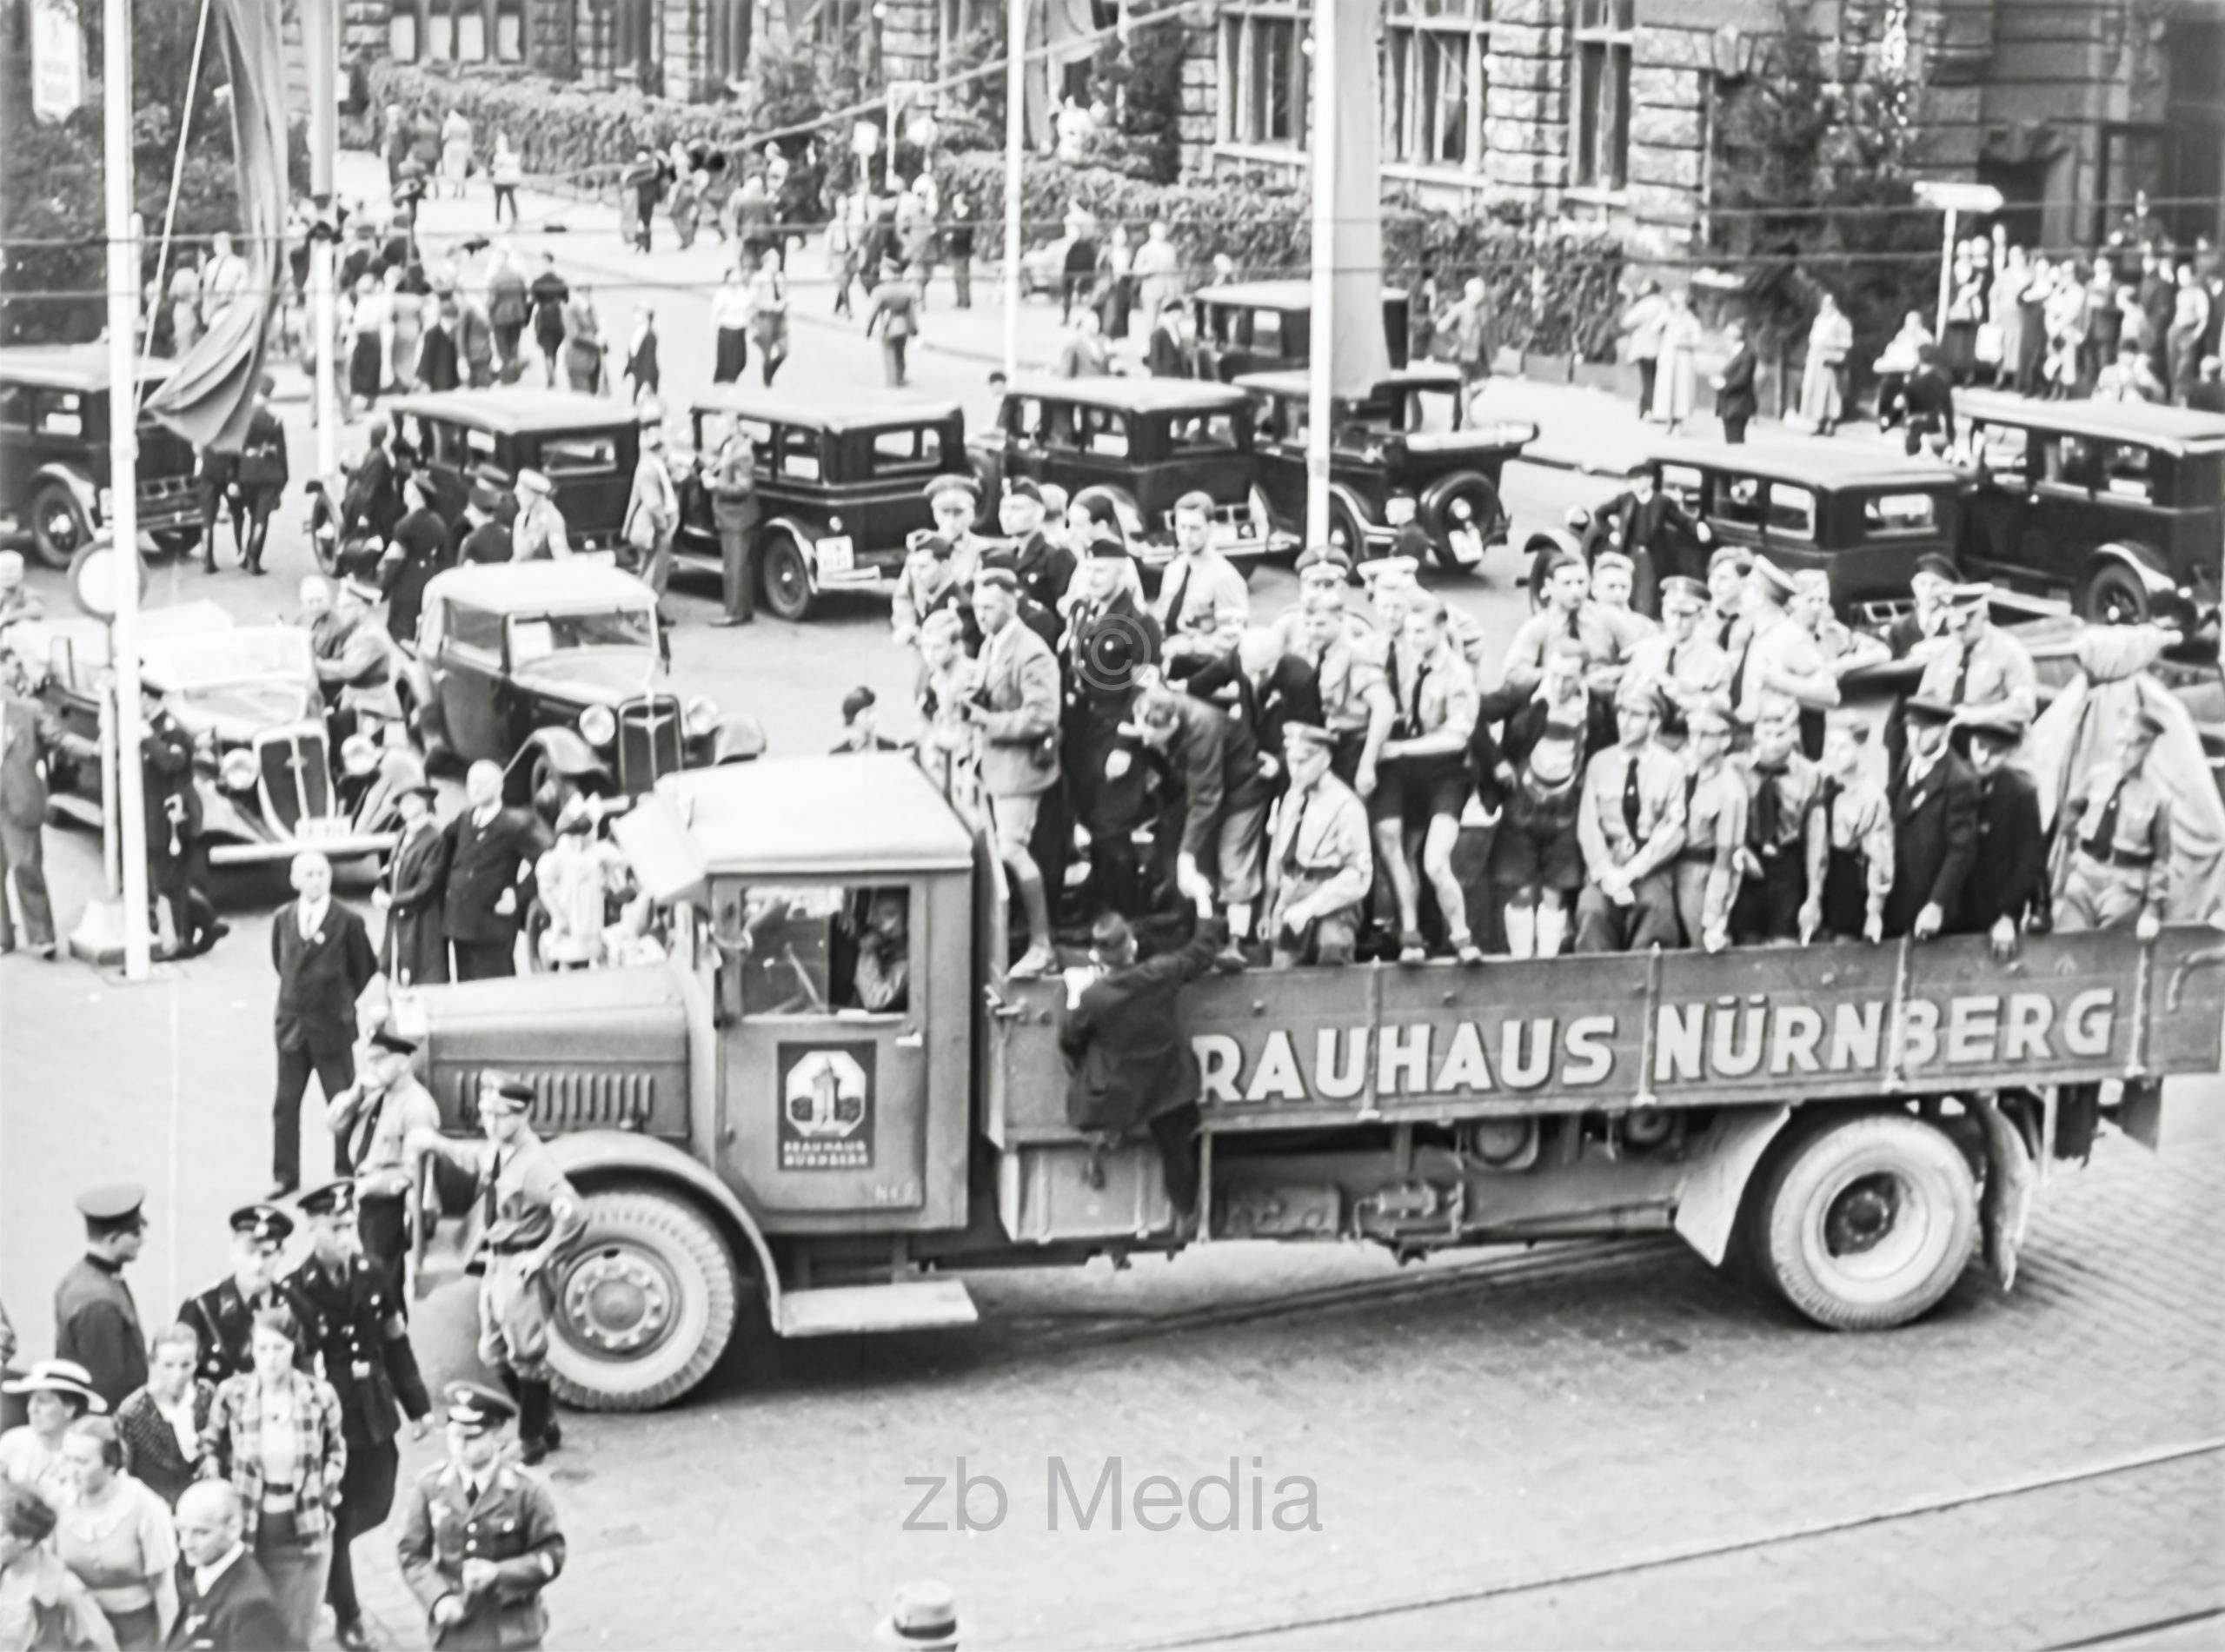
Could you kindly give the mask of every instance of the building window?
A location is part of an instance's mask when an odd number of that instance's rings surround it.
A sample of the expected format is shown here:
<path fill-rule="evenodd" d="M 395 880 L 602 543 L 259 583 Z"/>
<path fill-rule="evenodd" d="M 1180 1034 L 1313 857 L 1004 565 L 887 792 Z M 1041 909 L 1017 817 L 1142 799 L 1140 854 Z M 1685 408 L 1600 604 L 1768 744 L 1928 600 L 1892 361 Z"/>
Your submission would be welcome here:
<path fill-rule="evenodd" d="M 754 0 L 710 0 L 707 72 L 723 86 L 739 85 L 747 76 L 751 41 Z"/>
<path fill-rule="evenodd" d="M 389 56 L 399 62 L 521 62 L 524 55 L 524 0 L 392 0 L 389 27 Z"/>
<path fill-rule="evenodd" d="M 1300 45 L 1306 27 L 1303 17 L 1293 10 L 1228 12 L 1223 16 L 1221 84 L 1228 92 L 1222 100 L 1221 142 L 1301 149 L 1306 141 L 1305 112 L 1310 59 Z"/>
<path fill-rule="evenodd" d="M 1574 40 L 1577 103 L 1576 182 L 1578 186 L 1619 192 L 1626 184 L 1630 116 L 1630 80 L 1632 45 L 1632 0 L 1577 0 Z"/>
<path fill-rule="evenodd" d="M 1384 33 L 1385 153 L 1388 160 L 1414 166 L 1474 169 L 1480 169 L 1488 30 L 1485 0 L 1390 0 Z"/>

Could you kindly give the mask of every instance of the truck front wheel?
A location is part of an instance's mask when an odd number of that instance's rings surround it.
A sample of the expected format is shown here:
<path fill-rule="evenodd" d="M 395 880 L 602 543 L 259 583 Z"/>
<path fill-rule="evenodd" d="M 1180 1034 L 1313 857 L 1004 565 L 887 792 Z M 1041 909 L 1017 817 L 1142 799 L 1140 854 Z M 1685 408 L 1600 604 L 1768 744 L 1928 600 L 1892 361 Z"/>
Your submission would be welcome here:
<path fill-rule="evenodd" d="M 1980 1241 L 1976 1179 L 1960 1150 L 1941 1131 L 1906 1113 L 1865 1113 L 1805 1133 L 1791 1142 L 1770 1170 L 1756 1216 L 1756 1259 L 1763 1277 L 1797 1310 L 1819 1324 L 1835 1330 L 1879 1330 L 1908 1323 L 1937 1304 L 1959 1277 Z"/>
<path fill-rule="evenodd" d="M 585 1196 L 587 1229 L 559 1283 L 550 1355 L 556 1395 L 572 1407 L 594 1410 L 648 1410 L 677 1400 L 699 1384 L 723 1354 L 733 1334 L 736 1312 L 736 1266 L 730 1248 L 714 1224 L 686 1199 L 655 1189 L 631 1186 L 591 1191 Z"/>

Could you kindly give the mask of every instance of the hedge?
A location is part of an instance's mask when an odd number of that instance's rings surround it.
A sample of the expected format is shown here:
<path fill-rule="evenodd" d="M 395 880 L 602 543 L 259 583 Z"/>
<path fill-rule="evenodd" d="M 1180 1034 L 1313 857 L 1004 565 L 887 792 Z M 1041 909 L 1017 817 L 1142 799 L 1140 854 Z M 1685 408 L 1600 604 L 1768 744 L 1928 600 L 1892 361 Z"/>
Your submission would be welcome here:
<path fill-rule="evenodd" d="M 1619 241 L 1604 230 L 1548 222 L 1535 225 L 1486 216 L 1458 216 L 1393 201 L 1383 208 L 1385 280 L 1413 288 L 1425 271 L 1435 274 L 1441 303 L 1451 302 L 1469 275 L 1484 277 L 1504 348 L 1597 361 L 1613 360 L 1624 255 Z M 1186 269 L 1199 275 L 1225 253 L 1245 278 L 1303 272 L 1310 261 L 1311 195 L 1283 176 L 1207 176 L 1159 185 L 1112 169 L 1077 167 L 1032 154 L 1024 163 L 1023 236 L 1030 244 L 1059 236 L 1068 212 L 1080 207 L 1101 223 L 1123 222 L 1138 233 L 1152 221 L 1166 222 Z M 988 226 L 1002 222 L 1006 164 L 1001 155 L 965 154 L 939 157 L 938 181 L 945 203 L 962 193 L 974 219 Z"/>

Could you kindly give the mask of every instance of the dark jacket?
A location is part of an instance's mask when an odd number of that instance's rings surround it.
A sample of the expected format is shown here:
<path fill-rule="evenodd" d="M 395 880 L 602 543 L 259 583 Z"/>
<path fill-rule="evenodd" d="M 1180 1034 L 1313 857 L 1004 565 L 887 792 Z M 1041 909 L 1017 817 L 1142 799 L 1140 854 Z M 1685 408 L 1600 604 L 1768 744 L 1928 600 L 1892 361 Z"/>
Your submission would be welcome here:
<path fill-rule="evenodd" d="M 196 1378 L 213 1386 L 252 1369 L 251 1350 L 254 1314 L 265 1306 L 283 1305 L 301 1319 L 302 1304 L 285 1285 L 274 1285 L 251 1302 L 245 1297 L 234 1277 L 228 1275 L 216 1284 L 184 1302 L 178 1310 L 177 1320 L 192 1326 L 200 1338 L 201 1354 L 196 1370 Z M 296 1364 L 304 1371 L 315 1372 L 313 1351 L 304 1338 L 296 1343 Z"/>
<path fill-rule="evenodd" d="M 208 1649 L 214 1652 L 285 1652 L 292 1635 L 280 1613 L 265 1573 L 250 1552 L 242 1552 L 218 1576 L 205 1596 L 196 1590 L 192 1567 L 180 1566 L 180 1614 L 166 1645 L 174 1651 Z"/>
<path fill-rule="evenodd" d="M 1965 886 L 1976 850 L 1976 780 L 1964 760 L 1949 749 L 1919 784 L 1910 786 L 1908 760 L 1904 756 L 1895 766 L 1888 793 L 1895 824 L 1896 880 L 1884 910 L 1884 932 L 1890 937 L 1906 935 L 1923 906 L 1936 903 L 1944 915 L 1943 932 L 1956 932 Z"/>
<path fill-rule="evenodd" d="M 1936 429 L 1951 444 L 1956 438 L 1952 386 L 1947 376 L 1936 367 L 1922 368 L 1909 379 L 1903 392 L 1903 403 L 1911 430 Z"/>
<path fill-rule="evenodd" d="M 1183 687 L 1192 695 L 1218 704 L 1222 688 L 1235 686 L 1238 718 L 1250 729 L 1259 758 L 1272 760 L 1279 775 L 1282 767 L 1285 729 L 1292 722 L 1320 726 L 1323 720 L 1317 667 L 1299 654 L 1285 654 L 1276 661 L 1263 684 L 1255 685 L 1234 654 L 1209 661 L 1184 680 Z M 1270 788 L 1279 793 L 1282 788 L 1279 782 Z"/>
<path fill-rule="evenodd" d="M 464 1597 L 465 1615 L 460 1623 L 432 1633 L 432 1645 L 447 1652 L 538 1646 L 547 1630 L 547 1616 L 540 1594 L 561 1571 L 567 1550 L 553 1497 L 541 1477 L 511 1462 L 503 1461 L 475 1502 L 471 1499 L 461 1473 L 451 1463 L 438 1463 L 422 1473 L 406 1494 L 404 1523 L 396 1550 L 405 1580 L 428 1614 L 442 1596 L 462 1594 L 462 1570 L 466 1559 L 487 1559 L 498 1569 L 494 1587 Z"/>
<path fill-rule="evenodd" d="M 381 964 L 401 984 L 414 985 L 443 983 L 448 979 L 448 946 L 442 926 L 442 911 L 450 844 L 448 837 L 434 826 L 398 843 L 381 879 L 390 898 Z"/>
<path fill-rule="evenodd" d="M 148 1370 L 146 1340 L 134 1298 L 118 1268 L 92 1256 L 81 1257 L 65 1273 L 56 1290 L 56 1357 L 76 1362 L 90 1374 L 91 1384 L 113 1410 L 127 1396 L 145 1384 Z"/>
<path fill-rule="evenodd" d="M 1192 941 L 1179 951 L 1109 972 L 1086 989 L 1060 1026 L 1059 1045 L 1071 1067 L 1067 1097 L 1067 1122 L 1076 1129 L 1120 1132 L 1199 1099 L 1201 1079 L 1197 1060 L 1179 1020 L 1179 989 L 1205 973 L 1225 938 L 1225 926 L 1213 919 L 1201 923 Z"/>
<path fill-rule="evenodd" d="M 357 1036 L 355 1001 L 377 972 L 377 960 L 362 919 L 338 901 L 329 898 L 323 920 L 315 935 L 305 938 L 300 932 L 298 901 L 282 907 L 272 921 L 271 955 L 280 980 L 274 1021 L 279 1048 L 335 1052 L 351 1050 Z"/>
<path fill-rule="evenodd" d="M 340 535 L 344 540 L 360 532 L 387 540 L 407 511 L 400 488 L 407 470 L 385 448 L 372 448 L 350 475 L 342 503 Z"/>
<path fill-rule="evenodd" d="M 1179 853 L 1201 858 L 1213 852 L 1222 822 L 1232 811 L 1263 803 L 1270 793 L 1259 772 L 1259 747 L 1250 726 L 1218 707 L 1186 695 L 1178 701 L 1179 721 L 1159 761 L 1170 783 L 1162 788 L 1162 843 L 1179 838 Z"/>
<path fill-rule="evenodd" d="M 203 1456 L 197 1436 L 206 1428 L 214 1397 L 213 1385 L 196 1379 L 191 1384 L 193 1420 L 197 1437 L 190 1456 L 147 1388 L 136 1390 L 115 1409 L 116 1424 L 125 1457 L 124 1469 L 174 1507 L 181 1494 L 198 1478 Z"/>
<path fill-rule="evenodd" d="M 148 847 L 151 864 L 160 869 L 175 860 L 170 847 L 174 839 L 182 852 L 200 836 L 203 819 L 203 804 L 195 779 L 192 739 L 165 709 L 149 720 L 142 746 Z"/>
<path fill-rule="evenodd" d="M 1962 929 L 1970 932 L 1986 932 L 2002 916 L 2022 926 L 2033 912 L 2045 910 L 2048 895 L 2047 863 L 2048 836 L 2042 825 L 2036 787 L 2027 774 L 2005 766 L 1990 776 L 1976 780 L 1976 846 L 1965 888 Z"/>
<path fill-rule="evenodd" d="M 515 547 L 510 528 L 499 521 L 490 520 L 473 527 L 461 541 L 459 554 L 461 562 L 478 564 L 507 562 L 514 559 Z"/>
<path fill-rule="evenodd" d="M 1195 343 L 1163 324 L 1152 327 L 1146 348 L 1146 365 L 1148 373 L 1154 377 L 1191 378 L 1200 377 L 1198 349 Z"/>
<path fill-rule="evenodd" d="M 97 747 L 65 730 L 53 711 L 38 701 L 10 696 L 0 701 L 0 819 L 22 828 L 35 829 L 44 825 L 50 793 L 43 766 L 56 753 L 79 761 L 97 761 Z"/>
<path fill-rule="evenodd" d="M 1054 613 L 1071 585 L 1078 566 L 1073 552 L 1052 543 L 1038 530 L 1021 541 L 1001 542 L 983 555 L 980 566 L 985 569 L 1004 569 L 1015 574 L 1025 594 Z M 1055 648 L 1059 638 L 1049 638 Z"/>
<path fill-rule="evenodd" d="M 242 491 L 266 506 L 274 505 L 290 479 L 287 440 L 282 421 L 267 404 L 258 403 L 254 408 L 243 441 L 237 474 Z"/>
<path fill-rule="evenodd" d="M 396 642 L 415 642 L 425 587 L 436 575 L 454 564 L 448 550 L 449 531 L 446 521 L 428 507 L 408 512 L 394 527 L 388 551 L 380 560 L 378 579 L 388 602 L 387 629 Z"/>
<path fill-rule="evenodd" d="M 1721 420 L 1750 419 L 1757 413 L 1758 404 L 1755 387 L 1757 360 L 1751 344 L 1743 344 L 1724 368 L 1721 387 L 1717 395 L 1717 414 Z"/>
<path fill-rule="evenodd" d="M 380 1268 L 358 1254 L 337 1274 L 313 1252 L 283 1283 L 304 1310 L 304 1349 L 312 1351 L 316 1369 L 338 1396 L 345 1439 L 352 1456 L 358 1447 L 382 1445 L 398 1436 L 402 1414 L 414 1420 L 428 1415 L 431 1404 L 407 1331 L 402 1304 L 388 1300 L 389 1285 Z"/>
<path fill-rule="evenodd" d="M 448 846 L 448 875 L 442 910 L 442 932 L 452 942 L 514 943 L 525 912 L 528 892 L 518 888 L 513 909 L 505 914 L 495 910 L 504 891 L 518 887 L 520 868 L 530 865 L 541 852 L 542 833 L 535 819 L 526 810 L 501 808 L 484 831 L 477 826 L 468 806 L 442 829 Z"/>

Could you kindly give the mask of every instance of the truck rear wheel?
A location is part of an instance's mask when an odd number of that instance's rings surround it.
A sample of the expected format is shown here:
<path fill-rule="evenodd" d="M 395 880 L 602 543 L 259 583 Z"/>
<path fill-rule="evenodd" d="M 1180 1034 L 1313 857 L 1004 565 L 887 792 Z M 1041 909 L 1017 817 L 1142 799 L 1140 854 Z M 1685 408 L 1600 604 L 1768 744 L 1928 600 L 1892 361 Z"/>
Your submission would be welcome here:
<path fill-rule="evenodd" d="M 572 1407 L 593 1410 L 648 1410 L 677 1400 L 698 1385 L 722 1356 L 732 1337 L 736 1314 L 736 1266 L 730 1248 L 714 1224 L 686 1199 L 655 1189 L 634 1186 L 593 1191 L 585 1196 L 587 1230 L 558 1286 L 550 1357 L 555 1394 Z"/>
<path fill-rule="evenodd" d="M 1800 1312 L 1826 1328 L 1853 1330 L 1885 1329 L 1911 1321 L 1936 1304 L 1956 1283 L 1980 1243 L 1976 1179 L 1959 1149 L 1939 1129 L 1904 1113 L 1863 1113 L 1803 1134 L 1790 1143 L 1770 1172 L 1757 1214 L 1755 1258 L 1760 1276 Z"/>

